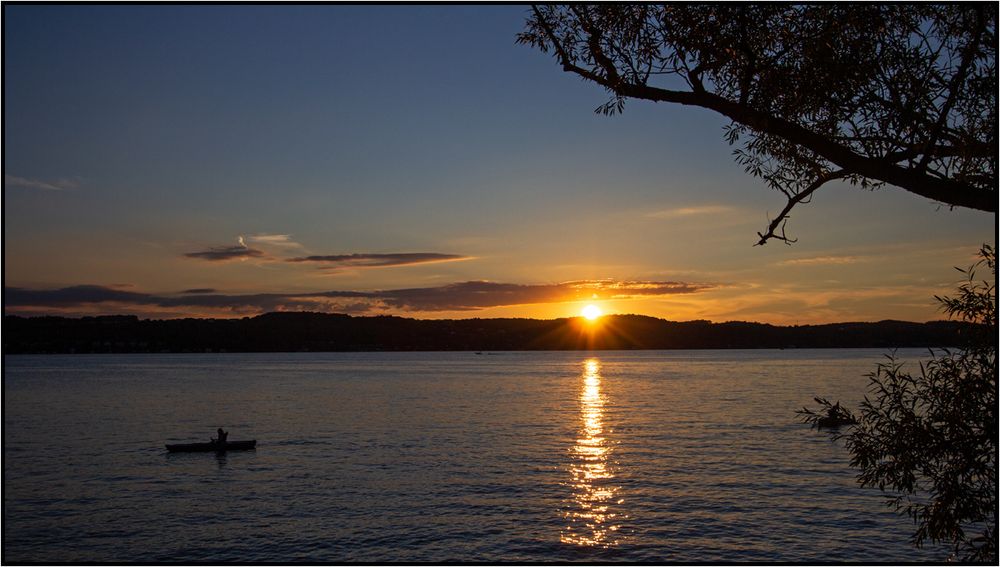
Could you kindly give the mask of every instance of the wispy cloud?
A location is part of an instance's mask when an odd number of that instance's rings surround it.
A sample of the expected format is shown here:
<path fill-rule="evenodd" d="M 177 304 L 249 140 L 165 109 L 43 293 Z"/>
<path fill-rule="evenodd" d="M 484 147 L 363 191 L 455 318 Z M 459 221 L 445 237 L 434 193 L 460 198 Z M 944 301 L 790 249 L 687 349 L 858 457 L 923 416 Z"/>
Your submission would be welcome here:
<path fill-rule="evenodd" d="M 587 280 L 548 284 L 517 284 L 480 281 L 463 282 L 434 287 L 402 289 L 378 292 L 377 298 L 389 305 L 403 310 L 424 311 L 473 310 L 494 307 L 529 304 L 571 302 L 592 299 L 625 299 L 637 297 L 692 293 L 714 287 L 709 284 L 699 284 L 679 282 L 643 282 L 631 281 Z"/>
<path fill-rule="evenodd" d="M 144 293 L 94 285 L 80 285 L 48 290 L 37 290 L 14 287 L 4 288 L 5 311 L 12 313 L 68 312 L 73 309 L 86 307 L 91 311 L 102 305 L 111 313 L 152 307 L 202 313 L 207 310 L 218 315 L 258 313 L 272 311 L 303 311 L 359 313 L 458 311 L 472 311 L 493 307 L 529 304 L 570 302 L 591 299 L 622 299 L 697 293 L 715 285 L 679 282 L 588 280 L 550 284 L 517 284 L 480 281 L 468 281 L 433 287 L 370 291 L 337 290 L 307 293 L 224 294 L 208 289 L 192 289 L 177 295 Z"/>
<path fill-rule="evenodd" d="M 336 255 L 315 255 L 288 259 L 287 262 L 304 263 L 315 263 L 323 265 L 326 269 L 346 269 L 379 268 L 467 260 L 470 256 L 425 252 L 417 253 L 400 253 L 372 254 L 360 253 Z"/>
<path fill-rule="evenodd" d="M 776 263 L 780 266 L 793 265 L 836 265 L 853 264 L 863 260 L 860 256 L 822 256 L 785 260 Z"/>
<path fill-rule="evenodd" d="M 185 257 L 212 262 L 224 262 L 254 258 L 275 262 L 283 262 L 314 265 L 323 271 L 334 272 L 363 269 L 395 267 L 468 260 L 471 256 L 430 252 L 386 253 L 357 253 L 330 255 L 314 255 L 289 257 L 304 246 L 292 239 L 291 234 L 252 234 L 237 236 L 238 244 L 233 246 L 218 246 L 196 251 L 184 253 Z"/>
<path fill-rule="evenodd" d="M 213 247 L 206 250 L 186 253 L 183 255 L 186 257 L 213 262 L 223 262 L 235 260 L 244 260 L 250 258 L 259 258 L 265 255 L 263 251 L 248 247 L 243 236 L 238 236 L 238 245 L 234 246 L 229 246 Z"/>
<path fill-rule="evenodd" d="M 697 206 L 690 206 L 665 209 L 647 213 L 647 217 L 663 219 L 689 217 L 707 215 L 716 215 L 727 214 L 736 211 L 734 207 L 719 205 L 699 205 Z"/>
<path fill-rule="evenodd" d="M 245 236 L 245 241 L 262 245 L 283 248 L 302 248 L 303 245 L 293 240 L 289 234 L 256 234 Z"/>
<path fill-rule="evenodd" d="M 78 181 L 73 179 L 62 178 L 52 181 L 46 181 L 30 178 L 21 177 L 9 174 L 4 174 L 4 187 L 18 187 L 41 190 L 52 191 L 61 191 L 73 189 L 79 187 Z"/>

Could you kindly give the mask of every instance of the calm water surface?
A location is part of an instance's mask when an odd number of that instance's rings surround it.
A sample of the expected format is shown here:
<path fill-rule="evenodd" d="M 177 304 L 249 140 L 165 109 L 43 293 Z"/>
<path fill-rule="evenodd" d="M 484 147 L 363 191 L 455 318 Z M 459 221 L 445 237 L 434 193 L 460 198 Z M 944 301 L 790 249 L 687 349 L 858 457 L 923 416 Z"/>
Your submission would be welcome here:
<path fill-rule="evenodd" d="M 854 405 L 864 397 L 868 373 L 884 356 L 881 350 L 790 350 L 495 353 L 386 353 L 4 356 L 4 561 L 446 561 L 450 560 L 565 561 L 939 561 L 948 556 L 941 548 L 915 550 L 907 543 L 913 525 L 885 508 L 878 491 L 857 489 L 843 446 L 797 422 L 794 412 L 818 394 Z M 163 443 L 206 441 L 221 424 L 233 440 L 258 439 L 257 451 L 167 455 Z M 901 351 L 899 356 L 912 361 L 927 357 L 924 350 Z"/>

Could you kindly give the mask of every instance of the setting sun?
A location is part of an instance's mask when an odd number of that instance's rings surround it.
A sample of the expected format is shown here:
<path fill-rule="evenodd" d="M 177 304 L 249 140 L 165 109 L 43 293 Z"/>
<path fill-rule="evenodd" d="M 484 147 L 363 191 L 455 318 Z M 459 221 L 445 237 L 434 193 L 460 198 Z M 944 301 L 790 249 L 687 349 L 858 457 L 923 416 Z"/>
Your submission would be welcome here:
<path fill-rule="evenodd" d="M 583 308 L 582 312 L 582 316 L 591 321 L 595 320 L 602 315 L 602 310 L 598 307 L 592 304 L 589 304 Z"/>

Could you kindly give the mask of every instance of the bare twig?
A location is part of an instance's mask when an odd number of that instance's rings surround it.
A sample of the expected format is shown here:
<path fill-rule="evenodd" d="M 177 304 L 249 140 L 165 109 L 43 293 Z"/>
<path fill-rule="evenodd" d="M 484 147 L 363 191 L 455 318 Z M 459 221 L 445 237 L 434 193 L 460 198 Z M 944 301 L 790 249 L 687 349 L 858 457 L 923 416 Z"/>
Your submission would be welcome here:
<path fill-rule="evenodd" d="M 809 199 L 814 192 L 820 187 L 831 180 L 846 177 L 850 173 L 844 170 L 838 170 L 820 175 L 816 180 L 803 190 L 788 197 L 788 202 L 781 212 L 770 223 L 765 233 L 757 233 L 760 239 L 754 246 L 764 245 L 768 240 L 774 239 L 790 244 L 797 240 L 788 238 L 785 232 L 785 225 L 790 211 L 798 204 Z M 776 232 L 780 228 L 780 235 Z"/>

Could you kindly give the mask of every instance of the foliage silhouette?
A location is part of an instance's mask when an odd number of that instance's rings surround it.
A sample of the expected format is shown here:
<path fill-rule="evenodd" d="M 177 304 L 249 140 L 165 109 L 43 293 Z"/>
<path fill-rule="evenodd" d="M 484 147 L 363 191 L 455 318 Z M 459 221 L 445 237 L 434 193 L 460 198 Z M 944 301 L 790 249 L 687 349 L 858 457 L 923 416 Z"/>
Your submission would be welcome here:
<path fill-rule="evenodd" d="M 968 562 L 997 564 L 997 437 L 997 381 L 996 256 L 993 247 L 983 246 L 979 263 L 965 271 L 969 280 L 959 287 L 957 296 L 938 298 L 948 315 L 976 325 L 967 329 L 964 349 L 932 353 L 933 359 L 920 365 L 919 374 L 910 374 L 892 355 L 870 375 L 870 394 L 861 405 L 855 425 L 834 437 L 843 438 L 851 455 L 851 466 L 859 470 L 858 482 L 863 486 L 880 488 L 887 496 L 889 505 L 911 517 L 917 525 L 912 542 L 919 547 L 926 540 L 951 543 L 956 555 Z M 818 397 L 819 409 L 799 411 L 805 421 L 816 425 L 834 408 L 830 402 Z M 991 272 L 992 280 L 976 281 L 976 270 L 985 267 Z"/>
<path fill-rule="evenodd" d="M 997 129 L 996 10 L 985 4 L 734 4 L 552 5 L 534 6 L 518 42 L 553 54 L 563 69 L 603 86 L 613 97 L 596 111 L 607 114 L 621 112 L 628 98 L 695 106 L 711 110 L 731 120 L 725 135 L 744 169 L 785 195 L 787 204 L 759 235 L 758 245 L 773 239 L 791 243 L 784 226 L 794 205 L 808 202 L 819 187 L 836 179 L 871 190 L 888 183 L 942 204 L 997 212 Z"/>

